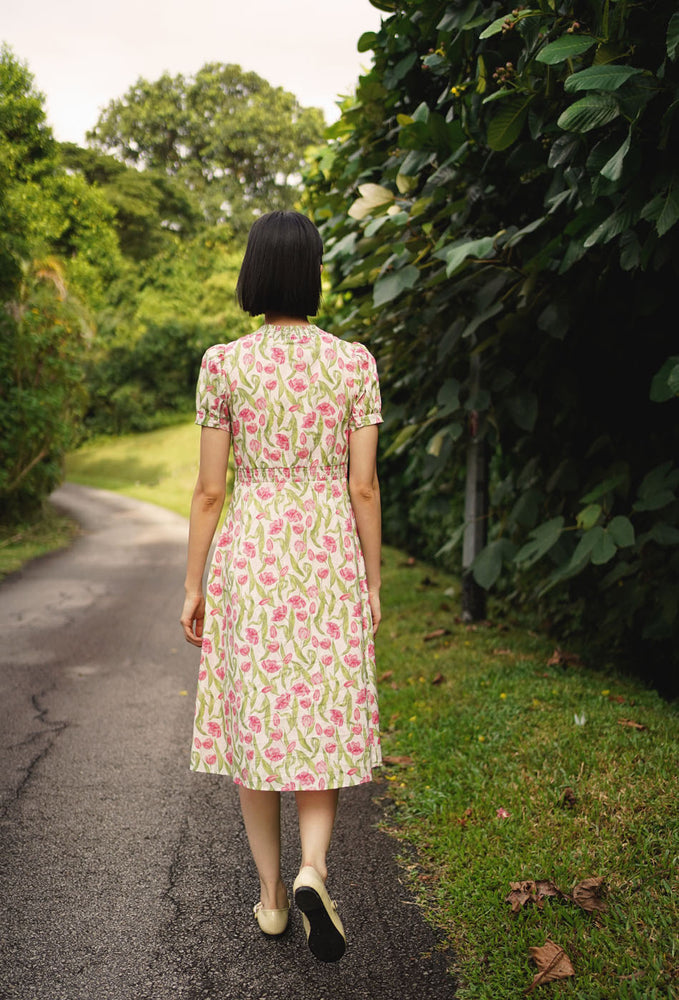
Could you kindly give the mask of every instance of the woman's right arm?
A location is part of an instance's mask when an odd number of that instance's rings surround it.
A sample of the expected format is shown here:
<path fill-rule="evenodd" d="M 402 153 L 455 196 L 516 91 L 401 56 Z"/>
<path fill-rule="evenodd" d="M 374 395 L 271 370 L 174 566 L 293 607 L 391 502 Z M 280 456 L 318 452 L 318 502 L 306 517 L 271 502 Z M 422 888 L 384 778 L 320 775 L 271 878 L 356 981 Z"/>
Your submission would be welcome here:
<path fill-rule="evenodd" d="M 185 588 L 186 597 L 180 620 L 187 641 L 197 646 L 202 644 L 205 608 L 203 589 L 203 578 L 206 561 L 225 499 L 226 476 L 230 447 L 230 433 L 222 429 L 204 426 L 201 431 L 199 474 L 191 503 L 187 565 Z"/>
<path fill-rule="evenodd" d="M 381 511 L 380 494 L 376 466 L 376 458 L 378 434 L 377 426 L 373 424 L 358 428 L 349 434 L 349 492 L 365 563 L 369 600 L 373 621 L 373 630 L 376 634 L 381 619 L 380 598 L 381 574 Z"/>

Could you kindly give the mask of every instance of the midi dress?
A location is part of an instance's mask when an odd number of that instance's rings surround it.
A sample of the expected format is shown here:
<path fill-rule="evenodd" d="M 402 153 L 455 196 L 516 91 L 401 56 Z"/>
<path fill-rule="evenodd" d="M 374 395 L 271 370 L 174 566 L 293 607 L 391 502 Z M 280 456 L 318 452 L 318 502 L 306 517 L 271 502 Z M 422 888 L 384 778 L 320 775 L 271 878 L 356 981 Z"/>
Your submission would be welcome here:
<path fill-rule="evenodd" d="M 196 424 L 230 431 L 235 473 L 233 491 L 209 570 L 190 769 L 227 775 L 246 788 L 286 791 L 337 788 L 367 782 L 381 759 L 375 668 L 375 648 L 364 561 L 348 489 L 348 447 L 350 434 L 361 427 L 382 422 L 376 361 L 363 344 L 342 341 L 313 325 L 279 326 L 266 324 L 240 340 L 210 347 L 203 356 L 197 388 Z"/>

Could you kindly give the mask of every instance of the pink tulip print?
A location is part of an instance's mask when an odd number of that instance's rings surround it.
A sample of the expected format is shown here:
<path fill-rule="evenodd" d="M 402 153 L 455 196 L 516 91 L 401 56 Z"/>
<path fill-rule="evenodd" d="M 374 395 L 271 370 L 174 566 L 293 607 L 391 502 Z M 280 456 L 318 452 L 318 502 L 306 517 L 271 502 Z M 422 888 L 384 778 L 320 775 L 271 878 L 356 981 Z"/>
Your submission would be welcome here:
<path fill-rule="evenodd" d="M 235 474 L 231 499 L 217 541 L 206 589 L 206 616 L 199 674 L 191 765 L 194 770 L 226 774 L 247 787 L 286 790 L 338 787 L 367 781 L 381 761 L 375 671 L 375 654 L 362 553 L 349 498 L 347 468 L 350 434 L 359 427 L 381 422 L 379 390 L 375 362 L 364 346 L 341 341 L 315 327 L 264 327 L 239 340 L 210 348 L 203 358 L 197 392 L 197 423 L 230 430 Z"/>

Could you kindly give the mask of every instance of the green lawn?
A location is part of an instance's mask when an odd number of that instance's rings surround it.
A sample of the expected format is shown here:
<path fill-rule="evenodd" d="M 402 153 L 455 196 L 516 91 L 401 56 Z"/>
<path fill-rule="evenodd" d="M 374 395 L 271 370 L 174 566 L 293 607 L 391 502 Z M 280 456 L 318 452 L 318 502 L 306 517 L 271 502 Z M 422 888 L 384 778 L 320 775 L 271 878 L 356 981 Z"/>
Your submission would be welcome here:
<path fill-rule="evenodd" d="M 676 709 L 639 684 L 554 654 L 554 643 L 519 622 L 495 621 L 466 627 L 458 619 L 458 581 L 386 547 L 384 555 L 383 622 L 377 641 L 385 767 L 374 787 L 385 808 L 387 826 L 404 842 L 403 865 L 428 919 L 441 928 L 448 962 L 460 981 L 459 1000 L 514 1000 L 530 985 L 536 972 L 528 951 L 551 939 L 571 960 L 575 976 L 537 988 L 543 995 L 591 1000 L 657 1000 L 677 995 L 679 970 L 676 877 L 679 842 L 677 760 L 679 721 Z M 74 481 L 115 490 L 186 513 L 196 471 L 198 430 L 184 425 L 88 446 L 69 458 L 68 475 Z M 562 893 L 513 915 L 506 900 L 511 882 L 550 880 Z M 588 913 L 568 897 L 577 883 L 593 877 L 601 878 L 604 910 Z"/>
<path fill-rule="evenodd" d="M 200 429 L 190 421 L 142 434 L 100 439 L 84 446 L 67 457 L 66 476 L 69 481 L 83 485 L 116 491 L 124 495 L 160 505 L 188 517 L 191 497 L 198 468 Z"/>

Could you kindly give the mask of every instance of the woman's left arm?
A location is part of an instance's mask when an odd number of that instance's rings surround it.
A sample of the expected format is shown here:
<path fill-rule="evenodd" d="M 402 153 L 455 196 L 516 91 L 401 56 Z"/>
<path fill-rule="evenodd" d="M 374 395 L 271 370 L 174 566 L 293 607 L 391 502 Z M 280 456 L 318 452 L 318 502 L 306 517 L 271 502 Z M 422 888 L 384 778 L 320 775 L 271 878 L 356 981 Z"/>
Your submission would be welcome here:
<path fill-rule="evenodd" d="M 229 430 L 204 426 L 201 431 L 199 472 L 191 503 L 187 566 L 185 585 L 185 601 L 180 620 L 187 642 L 201 647 L 205 613 L 205 601 L 203 593 L 203 578 L 206 561 L 225 499 L 226 479 L 231 437 Z"/>

